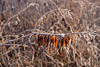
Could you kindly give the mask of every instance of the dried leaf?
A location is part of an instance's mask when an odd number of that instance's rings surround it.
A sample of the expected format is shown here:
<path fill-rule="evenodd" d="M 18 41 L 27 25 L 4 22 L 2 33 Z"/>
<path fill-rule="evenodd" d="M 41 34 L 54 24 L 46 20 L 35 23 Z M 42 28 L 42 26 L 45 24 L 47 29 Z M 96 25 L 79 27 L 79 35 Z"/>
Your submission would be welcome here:
<path fill-rule="evenodd" d="M 58 37 L 56 37 L 55 48 L 57 47 L 58 41 Z"/>
<path fill-rule="evenodd" d="M 63 38 L 63 50 L 65 46 L 65 38 Z"/>

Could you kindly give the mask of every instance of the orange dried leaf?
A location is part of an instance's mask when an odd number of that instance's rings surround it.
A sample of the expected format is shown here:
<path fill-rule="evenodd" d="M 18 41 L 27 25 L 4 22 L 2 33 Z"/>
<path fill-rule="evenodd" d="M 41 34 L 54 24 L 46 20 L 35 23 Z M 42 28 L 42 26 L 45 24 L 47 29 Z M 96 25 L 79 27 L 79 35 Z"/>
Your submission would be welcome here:
<path fill-rule="evenodd" d="M 65 37 L 63 40 L 63 50 L 65 46 Z"/>
<path fill-rule="evenodd" d="M 38 20 L 38 21 L 40 25 L 41 19 Z"/>
<path fill-rule="evenodd" d="M 72 36 L 72 40 L 74 43 L 74 33 Z"/>
<path fill-rule="evenodd" d="M 66 38 L 69 43 L 70 36 L 68 35 L 67 34 Z"/>
<path fill-rule="evenodd" d="M 53 36 L 54 43 L 53 41 L 54 48 L 55 46 L 55 36 Z"/>
<path fill-rule="evenodd" d="M 59 49 L 61 46 L 61 40 L 60 38 L 59 45 Z"/>
<path fill-rule="evenodd" d="M 44 18 L 46 18 L 45 14 L 43 17 Z"/>
<path fill-rule="evenodd" d="M 41 48 L 44 46 L 40 45 Z"/>
<path fill-rule="evenodd" d="M 57 47 L 58 41 L 58 37 L 56 37 L 55 49 Z"/>
<path fill-rule="evenodd" d="M 51 34 L 51 42 L 54 46 L 54 38 Z"/>

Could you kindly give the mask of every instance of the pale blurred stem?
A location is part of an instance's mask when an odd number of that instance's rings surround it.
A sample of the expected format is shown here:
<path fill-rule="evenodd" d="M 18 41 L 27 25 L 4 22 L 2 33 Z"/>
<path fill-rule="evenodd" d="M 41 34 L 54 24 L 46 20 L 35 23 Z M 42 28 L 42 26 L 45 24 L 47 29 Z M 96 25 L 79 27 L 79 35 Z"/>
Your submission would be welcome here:
<path fill-rule="evenodd" d="M 2 44 L 1 42 L 0 47 L 2 46 L 6 46 L 4 45 L 10 42 L 16 41 L 26 37 L 28 37 L 33 34 L 40 35 L 49 35 L 58 36 L 62 36 L 63 37 L 68 35 L 77 34 L 85 34 L 83 35 L 87 34 L 96 36 L 100 36 L 100 35 L 96 33 L 84 32 L 76 32 L 63 34 L 57 34 L 45 33 L 40 33 L 34 32 L 29 34 L 16 39 L 10 40 Z"/>

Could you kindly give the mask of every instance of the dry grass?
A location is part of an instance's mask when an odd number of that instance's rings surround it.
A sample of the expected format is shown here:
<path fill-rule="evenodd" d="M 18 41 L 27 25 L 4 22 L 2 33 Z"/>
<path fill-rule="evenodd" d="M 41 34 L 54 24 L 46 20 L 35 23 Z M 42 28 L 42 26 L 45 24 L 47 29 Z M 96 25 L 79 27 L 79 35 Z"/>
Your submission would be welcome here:
<path fill-rule="evenodd" d="M 8 0 L 0 0 L 0 66 L 3 67 L 27 67 L 25 66 L 32 67 L 100 67 L 100 1 L 98 0 Z M 51 35 L 61 37 L 70 36 L 70 38 L 69 42 L 66 47 L 62 48 L 54 48 L 50 43 L 47 47 L 43 42 L 43 47 L 42 48 L 38 46 L 37 41 L 38 34 L 39 35 L 44 35 L 46 36 Z M 70 32 L 69 30 L 69 26 L 71 31 L 72 30 L 74 32 Z M 71 35 L 74 35 L 74 41 L 72 40 L 73 36 Z"/>

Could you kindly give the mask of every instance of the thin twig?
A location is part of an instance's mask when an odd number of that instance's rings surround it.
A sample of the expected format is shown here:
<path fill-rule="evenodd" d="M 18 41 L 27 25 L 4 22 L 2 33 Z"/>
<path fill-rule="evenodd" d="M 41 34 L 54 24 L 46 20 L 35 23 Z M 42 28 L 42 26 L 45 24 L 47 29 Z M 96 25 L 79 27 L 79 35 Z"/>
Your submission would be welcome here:
<path fill-rule="evenodd" d="M 84 32 L 77 32 L 62 34 L 64 33 L 60 34 L 56 34 L 46 33 L 40 33 L 34 32 L 32 33 L 31 33 L 22 37 L 16 39 L 10 40 L 0 45 L 0 47 L 5 45 L 6 44 L 10 42 L 16 41 L 29 36 L 32 34 L 43 35 L 49 35 L 58 36 L 62 36 L 63 37 L 68 35 L 77 34 L 90 34 L 88 35 L 92 34 L 90 35 L 100 36 L 100 35 L 96 33 Z"/>
<path fill-rule="evenodd" d="M 52 3 L 56 6 L 62 17 L 65 19 L 65 18 L 62 13 L 59 7 L 52 0 L 49 1 Z M 67 25 L 71 28 L 72 31 L 72 28 L 69 23 L 65 20 L 66 23 L 67 23 Z M 70 12 L 68 11 L 68 14 L 71 16 Z M 71 17 L 72 18 L 72 17 Z"/>
<path fill-rule="evenodd" d="M 8 23 L 9 23 L 11 22 L 7 22 L 18 15 L 29 8 L 29 7 L 37 5 L 36 3 L 30 3 L 27 7 L 23 9 L 16 14 L 9 18 L 8 19 L 2 29 L 2 33 L 4 29 Z"/>

